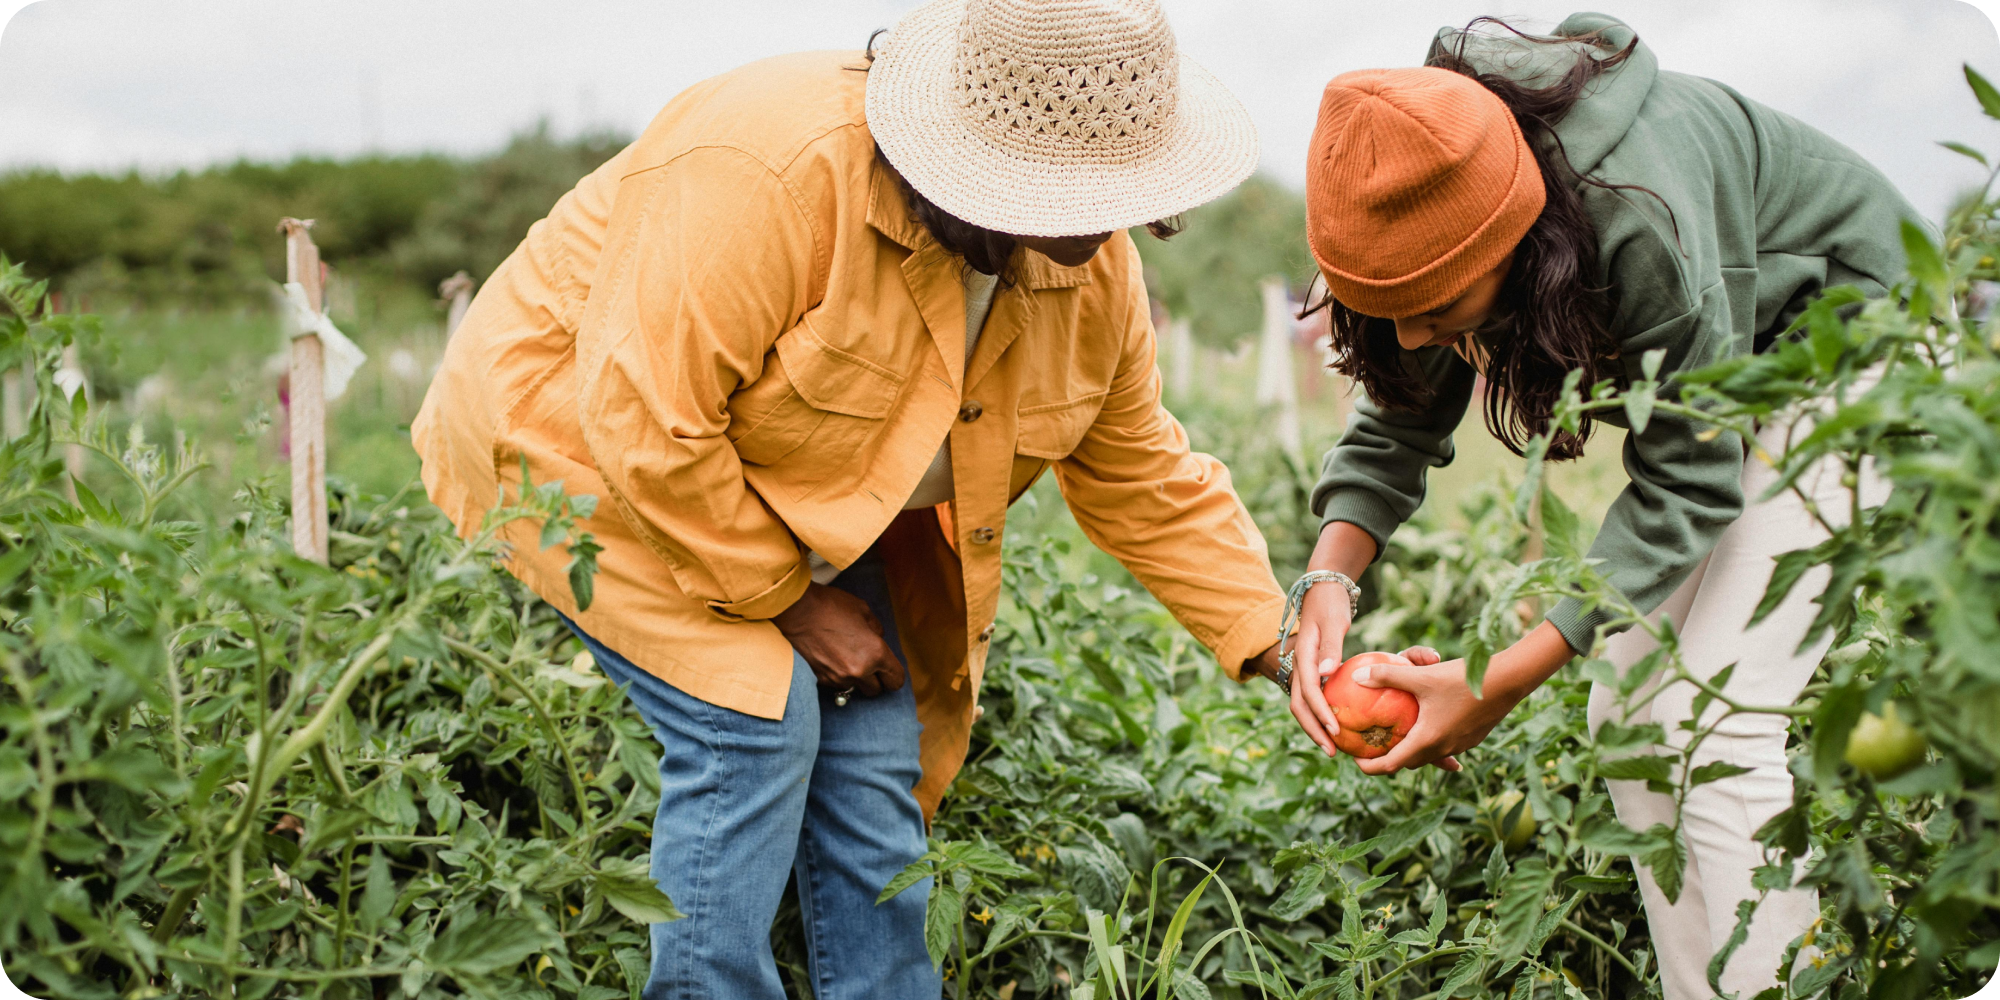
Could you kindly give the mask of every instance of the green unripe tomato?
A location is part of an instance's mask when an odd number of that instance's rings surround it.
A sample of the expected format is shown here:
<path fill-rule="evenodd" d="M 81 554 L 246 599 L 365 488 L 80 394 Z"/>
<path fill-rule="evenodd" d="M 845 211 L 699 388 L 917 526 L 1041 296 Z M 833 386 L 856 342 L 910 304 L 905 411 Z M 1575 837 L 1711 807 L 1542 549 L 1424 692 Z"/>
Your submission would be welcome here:
<path fill-rule="evenodd" d="M 1489 799 L 1482 808 L 1482 817 L 1490 835 L 1512 852 L 1522 850 L 1532 843 L 1538 828 L 1532 805 L 1523 801 L 1524 795 L 1519 789 L 1508 791 Z M 1511 826 L 1503 830 L 1502 826 L 1517 803 L 1521 804 L 1520 814 Z"/>
<path fill-rule="evenodd" d="M 1923 762 L 1926 742 L 1922 733 L 1901 719 L 1896 704 L 1892 701 L 1884 706 L 1883 714 L 1864 713 L 1850 734 L 1844 759 L 1862 772 L 1878 780 L 1885 780 L 1901 774 Z"/>

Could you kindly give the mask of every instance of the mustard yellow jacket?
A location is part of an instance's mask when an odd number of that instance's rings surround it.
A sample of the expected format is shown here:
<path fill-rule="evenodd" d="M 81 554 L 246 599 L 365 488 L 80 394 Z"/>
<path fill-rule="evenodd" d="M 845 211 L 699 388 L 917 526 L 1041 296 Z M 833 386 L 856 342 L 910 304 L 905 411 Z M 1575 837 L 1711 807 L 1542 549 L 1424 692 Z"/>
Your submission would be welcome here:
<path fill-rule="evenodd" d="M 970 364 L 964 364 L 963 266 L 913 221 L 893 176 L 880 166 L 863 112 L 866 78 L 857 53 L 809 53 L 759 62 L 694 86 L 667 105 L 640 138 L 567 193 L 484 285 L 456 333 L 412 430 L 429 495 L 467 535 L 517 481 L 524 456 L 533 478 L 602 499 L 587 527 L 604 547 L 593 606 L 579 613 L 566 582 L 564 547 L 541 550 L 533 525 L 515 525 L 509 568 L 543 598 L 645 670 L 703 701 L 765 718 L 783 716 L 794 654 L 770 619 L 797 599 L 808 584 L 807 548 L 844 567 L 880 539 L 923 725 L 921 801 L 931 811 L 963 761 L 999 597 L 1007 508 L 1049 467 L 1086 535 L 1130 569 L 1231 672 L 1273 642 L 1282 603 L 1263 541 L 1217 460 L 1191 452 L 1183 429 L 1161 405 L 1153 334 L 1135 245 L 1120 233 L 1085 266 L 1069 269 L 1022 250 L 1018 283 L 998 294 Z M 911 513 L 900 509 L 948 433 L 957 500 Z"/>

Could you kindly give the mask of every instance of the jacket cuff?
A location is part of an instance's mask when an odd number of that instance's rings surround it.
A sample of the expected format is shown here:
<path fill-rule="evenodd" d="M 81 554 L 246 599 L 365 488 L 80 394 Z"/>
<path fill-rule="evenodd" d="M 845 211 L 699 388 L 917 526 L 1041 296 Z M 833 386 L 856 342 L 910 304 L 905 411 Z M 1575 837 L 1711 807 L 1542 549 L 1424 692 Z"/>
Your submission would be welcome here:
<path fill-rule="evenodd" d="M 1329 524 L 1339 521 L 1354 524 L 1372 537 L 1376 544 L 1376 559 L 1380 559 L 1386 551 L 1388 539 L 1401 524 L 1401 520 L 1389 506 L 1375 494 L 1365 489 L 1349 488 L 1327 495 L 1322 515 L 1321 532 Z"/>
<path fill-rule="evenodd" d="M 1244 675 L 1243 663 L 1261 653 L 1276 641 L 1286 598 L 1280 597 L 1263 603 L 1239 620 L 1215 645 L 1212 650 L 1226 676 L 1241 683 L 1256 674 Z"/>
<path fill-rule="evenodd" d="M 1613 616 L 1603 608 L 1593 609 L 1586 613 L 1583 602 L 1576 597 L 1565 597 L 1547 615 L 1545 619 L 1555 626 L 1573 650 L 1582 655 L 1587 655 L 1594 645 L 1598 632 Z"/>
<path fill-rule="evenodd" d="M 804 560 L 799 560 L 784 577 L 761 593 L 742 600 L 728 603 L 713 601 L 707 603 L 708 609 L 719 618 L 733 622 L 745 620 L 769 619 L 789 608 L 802 596 L 811 580 L 810 573 Z"/>

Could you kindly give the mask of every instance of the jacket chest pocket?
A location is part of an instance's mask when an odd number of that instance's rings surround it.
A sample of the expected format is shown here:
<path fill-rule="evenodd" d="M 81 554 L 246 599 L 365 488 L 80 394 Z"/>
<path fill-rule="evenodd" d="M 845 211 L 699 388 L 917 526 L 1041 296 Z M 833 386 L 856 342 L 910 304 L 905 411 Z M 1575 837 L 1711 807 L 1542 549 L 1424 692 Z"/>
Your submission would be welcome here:
<path fill-rule="evenodd" d="M 1016 453 L 1052 461 L 1069 457 L 1098 415 L 1106 394 L 1099 392 L 1067 401 L 1027 406 L 1018 411 Z"/>
<path fill-rule="evenodd" d="M 784 464 L 788 475 L 796 469 L 795 490 L 800 496 L 842 463 L 852 461 L 878 431 L 901 390 L 905 378 L 874 363 L 825 343 L 803 324 L 778 339 L 761 378 L 734 394 L 729 400 L 730 423 L 725 432 L 745 464 L 765 466 Z"/>

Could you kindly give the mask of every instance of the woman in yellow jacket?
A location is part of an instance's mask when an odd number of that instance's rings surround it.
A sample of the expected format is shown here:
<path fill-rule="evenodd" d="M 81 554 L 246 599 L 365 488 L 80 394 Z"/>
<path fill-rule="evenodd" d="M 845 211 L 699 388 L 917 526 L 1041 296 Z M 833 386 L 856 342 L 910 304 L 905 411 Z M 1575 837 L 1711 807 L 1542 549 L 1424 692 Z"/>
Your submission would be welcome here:
<path fill-rule="evenodd" d="M 650 997 L 781 997 L 767 932 L 789 874 L 797 875 L 818 998 L 938 997 L 942 983 L 922 944 L 926 885 L 875 906 L 884 883 L 925 850 L 925 821 L 963 760 L 996 610 L 1007 506 L 1050 468 L 1081 527 L 1157 595 L 1233 676 L 1276 670 L 1272 645 L 1282 603 L 1261 538 L 1216 460 L 1190 452 L 1184 431 L 1161 406 L 1141 263 L 1125 228 L 1162 221 L 1225 192 L 1255 169 L 1256 141 L 1244 110 L 1211 76 L 1181 57 L 1154 0 L 1083 0 L 1055 10 L 1026 0 L 938 0 L 913 12 L 871 53 L 813 53 L 762 61 L 697 85 L 671 101 L 640 138 L 569 192 L 487 282 L 454 338 L 413 431 L 430 495 L 467 533 L 529 473 L 604 500 L 586 526 L 604 547 L 592 605 L 572 600 L 561 547 L 543 551 L 531 526 L 513 533 L 509 568 L 570 620 L 606 671 L 625 688 L 664 746 L 652 874 L 688 918 L 654 927 Z"/>

